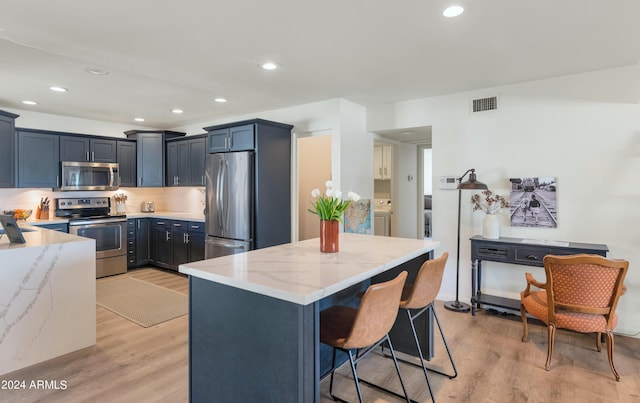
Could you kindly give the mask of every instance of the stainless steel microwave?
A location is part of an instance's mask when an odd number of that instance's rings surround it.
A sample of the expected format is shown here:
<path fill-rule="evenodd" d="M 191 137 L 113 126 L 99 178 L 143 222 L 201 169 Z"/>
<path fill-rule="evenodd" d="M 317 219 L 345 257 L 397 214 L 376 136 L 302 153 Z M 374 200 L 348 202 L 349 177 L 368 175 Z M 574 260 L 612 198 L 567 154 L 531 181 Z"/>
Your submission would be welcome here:
<path fill-rule="evenodd" d="M 65 191 L 98 190 L 114 190 L 118 189 L 120 183 L 119 168 L 119 163 L 82 162 L 61 161 L 61 186 L 56 190 Z"/>

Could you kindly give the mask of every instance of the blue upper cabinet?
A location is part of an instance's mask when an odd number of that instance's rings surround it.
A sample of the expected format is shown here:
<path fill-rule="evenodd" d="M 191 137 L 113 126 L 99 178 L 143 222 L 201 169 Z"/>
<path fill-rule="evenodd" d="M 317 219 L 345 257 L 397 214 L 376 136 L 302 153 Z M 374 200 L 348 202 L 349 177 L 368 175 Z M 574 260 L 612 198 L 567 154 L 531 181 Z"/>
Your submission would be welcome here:
<path fill-rule="evenodd" d="M 238 151 L 253 150 L 255 147 L 255 124 L 249 124 L 247 125 L 243 125 L 210 130 L 211 128 L 205 128 L 208 132 L 208 152 L 211 153 L 233 151 Z"/>
<path fill-rule="evenodd" d="M 186 133 L 166 131 L 149 131 L 134 130 L 125 132 L 128 138 L 137 140 L 137 187 L 161 187 L 165 185 L 165 140 L 170 138 L 181 137 Z"/>
<path fill-rule="evenodd" d="M 112 139 L 92 138 L 84 136 L 68 136 L 60 135 L 60 156 L 62 161 L 73 161 L 82 162 L 86 161 L 97 162 L 117 162 L 117 141 Z"/>
<path fill-rule="evenodd" d="M 19 116 L 5 111 L 0 110 L 0 188 L 10 188 L 15 186 L 15 119 Z"/>
<path fill-rule="evenodd" d="M 125 187 L 136 187 L 137 181 L 136 151 L 137 149 L 135 141 L 123 140 L 117 140 L 117 161 L 119 164 L 120 186 Z"/>
<path fill-rule="evenodd" d="M 59 146 L 59 136 L 39 131 L 32 132 L 24 129 L 17 129 L 18 187 L 25 188 L 55 188 L 59 186 L 59 163 L 60 159 Z"/>
<path fill-rule="evenodd" d="M 166 146 L 166 157 L 167 171 L 166 186 L 204 186 L 206 147 L 206 135 L 190 136 L 180 139 L 167 141 Z"/>

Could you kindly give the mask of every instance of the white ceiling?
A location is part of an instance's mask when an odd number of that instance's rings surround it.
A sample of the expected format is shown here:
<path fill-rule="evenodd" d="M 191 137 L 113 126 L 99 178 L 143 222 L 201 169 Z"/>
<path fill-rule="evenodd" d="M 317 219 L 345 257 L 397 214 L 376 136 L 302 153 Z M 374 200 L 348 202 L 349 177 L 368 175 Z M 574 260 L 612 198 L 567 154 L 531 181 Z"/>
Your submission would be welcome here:
<path fill-rule="evenodd" d="M 163 129 L 327 99 L 342 97 L 365 106 L 635 64 L 640 60 L 640 0 L 467 0 L 465 14 L 452 20 L 440 14 L 449 0 L 327 0 L 312 2 L 296 0 L 179 0 L 98 1 L 94 0 L 35 0 L 31 1 L 3 1 L 0 16 L 0 107 L 20 109 L 129 124 L 137 116 L 145 117 L 147 126 Z M 257 66 L 267 59 L 281 64 L 279 71 L 263 71 Z M 88 67 L 108 70 L 107 76 L 90 75 L 83 70 Z M 47 90 L 51 84 L 69 88 L 69 93 L 59 94 Z M 37 100 L 38 106 L 22 106 L 21 100 Z M 213 103 L 213 97 L 227 97 L 227 104 Z M 168 110 L 178 107 L 186 111 L 180 116 Z"/>

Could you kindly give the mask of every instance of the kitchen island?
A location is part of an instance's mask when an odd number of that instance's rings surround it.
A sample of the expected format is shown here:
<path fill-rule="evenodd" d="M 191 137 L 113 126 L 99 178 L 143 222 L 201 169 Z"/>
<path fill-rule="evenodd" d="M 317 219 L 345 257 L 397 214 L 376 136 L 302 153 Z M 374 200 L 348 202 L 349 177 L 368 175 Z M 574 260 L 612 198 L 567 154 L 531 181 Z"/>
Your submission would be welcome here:
<path fill-rule="evenodd" d="M 326 367 L 319 341 L 319 312 L 332 304 L 341 303 L 366 288 L 369 283 L 383 281 L 403 270 L 408 270 L 411 278 L 440 242 L 434 241 L 340 233 L 340 252 L 331 254 L 319 253 L 319 239 L 314 239 L 181 265 L 179 271 L 189 276 L 189 346 L 190 402 L 203 402 L 215 397 L 218 401 L 305 402 L 319 402 L 319 383 Z"/>
<path fill-rule="evenodd" d="M 27 232 L 23 232 L 26 244 L 11 244 L 5 234 L 0 241 L 0 376 L 95 344 L 96 340 L 96 319 L 95 240 L 37 227 L 19 225 Z"/>

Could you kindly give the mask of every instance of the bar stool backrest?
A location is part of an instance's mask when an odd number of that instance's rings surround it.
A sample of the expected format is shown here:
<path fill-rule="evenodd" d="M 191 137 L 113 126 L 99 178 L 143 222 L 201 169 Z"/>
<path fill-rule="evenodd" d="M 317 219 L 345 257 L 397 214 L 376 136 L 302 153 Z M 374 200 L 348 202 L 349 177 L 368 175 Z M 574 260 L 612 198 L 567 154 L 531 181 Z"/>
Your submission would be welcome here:
<path fill-rule="evenodd" d="M 343 346 L 344 349 L 363 348 L 368 347 L 374 344 L 384 337 L 391 329 L 396 319 L 401 295 L 407 276 L 407 272 L 403 271 L 394 279 L 383 283 L 373 284 L 369 287 L 363 296 L 355 318 L 352 329 Z"/>
<path fill-rule="evenodd" d="M 421 309 L 432 303 L 438 294 L 441 286 L 444 270 L 448 257 L 448 253 L 444 252 L 439 258 L 426 261 L 421 268 L 412 287 L 408 284 L 405 288 L 400 306 L 401 308 L 412 309 Z"/>

